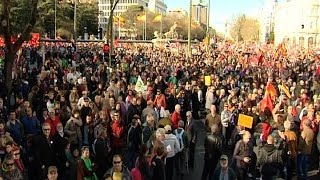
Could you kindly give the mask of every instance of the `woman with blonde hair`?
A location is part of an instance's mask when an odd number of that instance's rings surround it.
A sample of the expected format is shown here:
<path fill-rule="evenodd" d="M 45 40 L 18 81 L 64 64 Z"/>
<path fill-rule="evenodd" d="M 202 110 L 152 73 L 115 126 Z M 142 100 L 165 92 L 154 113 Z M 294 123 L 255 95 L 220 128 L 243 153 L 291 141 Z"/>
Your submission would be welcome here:
<path fill-rule="evenodd" d="M 12 154 L 8 154 L 5 158 L 3 163 L 2 164 L 1 169 L 2 173 L 2 177 L 3 179 L 18 180 L 24 180 L 27 178 L 25 177 L 24 177 L 21 171 L 15 166 L 15 162 L 14 158 Z"/>

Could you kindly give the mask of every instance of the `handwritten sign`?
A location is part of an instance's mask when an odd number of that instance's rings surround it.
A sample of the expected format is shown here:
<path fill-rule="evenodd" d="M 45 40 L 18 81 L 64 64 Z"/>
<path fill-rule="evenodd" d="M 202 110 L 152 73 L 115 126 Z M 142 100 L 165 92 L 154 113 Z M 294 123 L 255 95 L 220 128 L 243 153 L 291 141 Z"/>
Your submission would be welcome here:
<path fill-rule="evenodd" d="M 239 114 L 238 121 L 238 126 L 242 126 L 248 128 L 252 128 L 253 122 L 253 118 L 252 116 L 248 116 L 243 114 Z"/>

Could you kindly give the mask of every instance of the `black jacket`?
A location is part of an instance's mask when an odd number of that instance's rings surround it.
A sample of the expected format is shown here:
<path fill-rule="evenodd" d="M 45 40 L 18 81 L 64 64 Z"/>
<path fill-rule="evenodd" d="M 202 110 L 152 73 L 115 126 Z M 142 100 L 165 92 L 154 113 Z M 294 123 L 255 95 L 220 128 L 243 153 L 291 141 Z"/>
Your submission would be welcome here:
<path fill-rule="evenodd" d="M 259 150 L 257 154 L 257 165 L 261 168 L 266 164 L 271 164 L 277 167 L 281 166 L 283 163 L 283 157 L 282 150 L 281 150 L 277 148 L 272 144 L 264 144 Z"/>
<path fill-rule="evenodd" d="M 45 136 L 42 133 L 41 135 L 35 136 L 32 141 L 32 150 L 34 157 L 35 162 L 38 167 L 39 168 L 40 168 L 44 165 L 47 169 L 49 166 L 56 165 L 55 153 L 54 148 L 54 140 L 52 139 L 47 140 Z"/>
<path fill-rule="evenodd" d="M 222 140 L 220 136 L 216 134 L 208 134 L 206 137 L 204 145 L 205 149 L 205 159 L 217 159 L 221 156 L 222 152 Z"/>
<path fill-rule="evenodd" d="M 138 126 L 135 128 L 132 126 L 131 126 L 128 132 L 128 137 L 127 141 L 128 145 L 128 150 L 131 151 L 138 152 L 139 150 L 139 148 L 142 142 L 141 137 L 141 132 L 142 134 L 141 128 L 142 127 Z"/>

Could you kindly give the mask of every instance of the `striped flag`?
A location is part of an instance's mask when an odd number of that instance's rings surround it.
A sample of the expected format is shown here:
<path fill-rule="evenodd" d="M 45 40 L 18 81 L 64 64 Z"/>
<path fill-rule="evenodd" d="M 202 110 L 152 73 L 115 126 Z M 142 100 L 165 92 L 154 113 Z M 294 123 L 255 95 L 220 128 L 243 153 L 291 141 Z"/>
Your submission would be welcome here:
<path fill-rule="evenodd" d="M 291 98 L 291 94 L 288 87 L 283 83 L 282 85 L 279 85 L 279 89 L 283 91 L 287 96 L 289 98 Z"/>

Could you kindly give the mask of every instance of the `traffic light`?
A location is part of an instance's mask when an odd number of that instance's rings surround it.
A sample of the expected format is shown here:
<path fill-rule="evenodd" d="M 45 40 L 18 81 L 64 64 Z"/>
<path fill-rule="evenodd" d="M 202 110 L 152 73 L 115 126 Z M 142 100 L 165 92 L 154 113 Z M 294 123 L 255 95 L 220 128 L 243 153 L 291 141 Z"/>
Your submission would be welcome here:
<path fill-rule="evenodd" d="M 103 36 L 102 37 L 102 33 L 103 31 L 101 27 L 99 28 L 98 29 L 98 39 L 100 39 L 101 40 Z"/>

